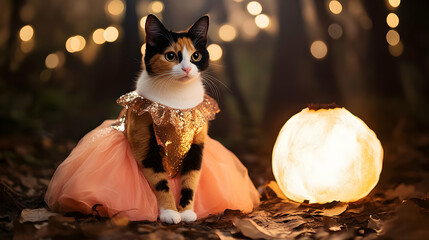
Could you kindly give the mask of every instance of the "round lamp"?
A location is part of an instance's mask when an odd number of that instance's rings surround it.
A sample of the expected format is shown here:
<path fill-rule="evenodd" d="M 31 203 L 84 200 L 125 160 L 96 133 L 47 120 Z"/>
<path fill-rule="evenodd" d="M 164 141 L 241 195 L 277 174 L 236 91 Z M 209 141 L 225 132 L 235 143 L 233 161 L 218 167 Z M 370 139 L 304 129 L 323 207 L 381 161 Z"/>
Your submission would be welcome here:
<path fill-rule="evenodd" d="M 377 184 L 382 169 L 383 151 L 381 144 L 376 135 L 363 121 L 344 108 L 305 108 L 287 121 L 281 130 L 274 146 L 272 160 L 272 166 L 274 175 L 280 188 L 289 199 L 299 202 L 308 201 L 312 203 L 325 203 L 335 201 L 349 202 L 358 200 L 366 196 Z"/>

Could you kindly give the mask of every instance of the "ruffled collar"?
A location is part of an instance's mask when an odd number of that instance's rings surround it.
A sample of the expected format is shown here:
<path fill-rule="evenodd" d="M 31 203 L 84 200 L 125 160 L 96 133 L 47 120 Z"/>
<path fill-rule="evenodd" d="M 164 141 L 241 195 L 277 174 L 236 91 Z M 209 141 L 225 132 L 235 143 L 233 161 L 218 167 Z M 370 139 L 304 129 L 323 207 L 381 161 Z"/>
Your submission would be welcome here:
<path fill-rule="evenodd" d="M 220 111 L 217 102 L 212 98 L 205 94 L 203 101 L 195 107 L 187 109 L 177 109 L 149 100 L 140 95 L 134 91 L 121 96 L 117 101 L 117 103 L 139 115 L 146 113 L 150 114 L 153 120 L 154 126 L 154 131 L 157 139 L 158 145 L 162 146 L 163 152 L 163 165 L 169 177 L 174 177 L 181 170 L 182 162 L 193 142 L 194 138 L 203 128 L 208 121 L 214 119 L 216 114 Z M 122 116 L 112 127 L 121 131 L 125 131 L 125 125 L 126 117 Z"/>

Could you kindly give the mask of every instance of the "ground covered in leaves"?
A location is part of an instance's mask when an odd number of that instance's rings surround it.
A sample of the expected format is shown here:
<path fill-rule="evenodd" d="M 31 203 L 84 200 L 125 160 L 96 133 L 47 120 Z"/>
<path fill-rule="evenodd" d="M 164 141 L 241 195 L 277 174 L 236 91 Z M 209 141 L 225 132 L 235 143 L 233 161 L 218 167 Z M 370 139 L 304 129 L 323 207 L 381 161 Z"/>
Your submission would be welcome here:
<path fill-rule="evenodd" d="M 297 203 L 281 198 L 276 182 L 271 182 L 268 176 L 251 176 L 255 179 L 265 179 L 265 184 L 259 187 L 262 197 L 261 205 L 248 214 L 233 210 L 227 210 L 223 213 L 203 219 L 191 224 L 164 225 L 159 222 L 130 222 L 127 218 L 115 217 L 111 219 L 99 218 L 96 205 L 91 216 L 72 213 L 65 215 L 49 212 L 43 200 L 44 193 L 54 170 L 54 166 L 42 163 L 34 164 L 33 158 L 39 157 L 35 152 L 41 152 L 25 146 L 18 146 L 0 153 L 0 239 L 87 239 L 251 239 L 429 239 L 429 134 L 420 134 L 407 137 L 402 136 L 384 144 L 385 155 L 382 175 L 379 183 L 369 196 L 357 202 L 349 203 L 334 202 L 322 205 L 318 204 Z M 62 151 L 66 153 L 70 147 L 61 146 Z M 255 166 L 248 165 L 250 174 Z M 50 154 L 53 159 L 61 155 Z M 42 144 L 49 145 L 49 141 Z"/>

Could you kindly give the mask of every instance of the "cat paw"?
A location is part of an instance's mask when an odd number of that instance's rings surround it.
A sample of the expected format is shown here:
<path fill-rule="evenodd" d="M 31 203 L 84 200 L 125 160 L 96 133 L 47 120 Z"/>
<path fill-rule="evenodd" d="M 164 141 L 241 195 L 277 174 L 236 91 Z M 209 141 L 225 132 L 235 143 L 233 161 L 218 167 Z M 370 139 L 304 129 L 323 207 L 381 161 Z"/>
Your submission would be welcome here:
<path fill-rule="evenodd" d="M 197 217 L 196 213 L 192 210 L 188 210 L 184 211 L 180 213 L 181 217 L 181 220 L 188 223 L 190 222 L 194 222 L 197 218 Z"/>
<path fill-rule="evenodd" d="M 180 223 L 181 219 L 181 214 L 178 212 L 174 210 L 168 209 L 160 209 L 160 214 L 159 219 L 160 217 L 161 222 L 169 224 L 176 224 Z"/>

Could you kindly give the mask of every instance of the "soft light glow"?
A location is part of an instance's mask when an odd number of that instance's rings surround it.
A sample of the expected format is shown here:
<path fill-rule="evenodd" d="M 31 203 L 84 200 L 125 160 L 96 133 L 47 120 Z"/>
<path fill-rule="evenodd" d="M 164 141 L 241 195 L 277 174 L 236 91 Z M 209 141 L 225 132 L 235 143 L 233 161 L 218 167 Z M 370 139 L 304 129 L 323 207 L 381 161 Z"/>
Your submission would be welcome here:
<path fill-rule="evenodd" d="M 119 32 L 117 28 L 112 26 L 110 26 L 104 30 L 104 37 L 107 42 L 113 42 L 117 40 L 119 36 Z"/>
<path fill-rule="evenodd" d="M 246 36 L 249 36 L 247 37 L 252 38 L 256 36 L 260 30 L 259 29 L 256 25 L 254 19 L 249 19 L 243 22 L 242 29 Z"/>
<path fill-rule="evenodd" d="M 386 35 L 386 39 L 389 45 L 393 46 L 397 45 L 400 41 L 400 36 L 398 32 L 394 30 L 389 30 L 387 34 Z"/>
<path fill-rule="evenodd" d="M 29 40 L 31 41 L 24 41 L 26 42 L 22 41 L 20 47 L 20 48 L 23 53 L 27 53 L 31 52 L 34 48 L 34 44 L 35 45 L 33 40 Z"/>
<path fill-rule="evenodd" d="M 329 34 L 331 38 L 335 39 L 339 39 L 343 34 L 343 30 L 341 26 L 339 24 L 335 23 L 334 23 L 330 25 L 329 24 L 328 30 L 328 34 Z"/>
<path fill-rule="evenodd" d="M 306 108 L 288 120 L 281 130 L 277 139 L 273 150 L 272 167 L 274 175 L 280 188 L 289 199 L 299 202 L 307 200 L 311 203 L 325 203 L 335 201 L 349 202 L 358 200 L 368 195 L 378 182 L 382 167 L 383 151 L 381 144 L 376 135 L 364 122 L 343 108 L 312 110 Z"/>
<path fill-rule="evenodd" d="M 389 45 L 388 48 L 391 55 L 395 57 L 400 57 L 398 56 L 402 55 L 403 51 L 403 45 L 401 41 L 399 41 L 399 43 L 394 46 Z"/>
<path fill-rule="evenodd" d="M 219 33 L 219 37 L 224 41 L 229 42 L 235 39 L 237 34 L 236 30 L 233 26 L 226 24 L 221 27 L 220 26 Z"/>
<path fill-rule="evenodd" d="M 333 0 L 329 2 L 329 7 L 330 11 L 334 14 L 340 14 L 342 11 L 342 5 L 339 1 L 335 0 Z"/>
<path fill-rule="evenodd" d="M 207 48 L 208 51 L 210 56 L 210 60 L 213 61 L 218 61 L 222 56 L 223 52 L 221 47 L 217 44 L 210 44 Z"/>
<path fill-rule="evenodd" d="M 158 13 L 162 12 L 164 8 L 164 4 L 160 1 L 154 1 L 150 4 L 150 8 L 153 13 Z"/>
<path fill-rule="evenodd" d="M 105 30 L 100 28 L 94 31 L 92 36 L 93 40 L 96 44 L 102 44 L 106 41 L 104 37 L 104 34 Z"/>
<path fill-rule="evenodd" d="M 389 5 L 394 8 L 398 7 L 400 5 L 401 1 L 399 0 L 388 0 Z"/>
<path fill-rule="evenodd" d="M 50 69 L 54 69 L 54 68 L 58 67 L 60 61 L 59 57 L 56 53 L 52 53 L 50 54 L 46 57 L 45 62 L 46 67 Z"/>
<path fill-rule="evenodd" d="M 269 26 L 270 20 L 268 16 L 264 14 L 261 14 L 255 17 L 255 22 L 258 27 L 262 29 L 267 28 Z"/>
<path fill-rule="evenodd" d="M 145 16 L 141 18 L 140 21 L 140 27 L 143 29 L 145 29 L 146 19 L 147 21 L 147 16 Z"/>
<path fill-rule="evenodd" d="M 394 13 L 389 13 L 386 19 L 386 21 L 389 27 L 394 28 L 396 28 L 399 24 L 399 17 Z"/>
<path fill-rule="evenodd" d="M 30 41 L 32 38 L 34 34 L 34 30 L 32 26 L 28 25 L 26 25 L 22 27 L 19 33 L 20 39 L 23 41 Z"/>
<path fill-rule="evenodd" d="M 248 12 L 252 15 L 257 15 L 261 13 L 262 11 L 262 7 L 260 3 L 256 1 L 252 1 L 247 4 L 247 8 Z"/>
<path fill-rule="evenodd" d="M 107 6 L 108 13 L 115 16 L 122 14 L 125 8 L 125 7 L 124 3 L 120 0 L 113 0 L 109 2 Z"/>
<path fill-rule="evenodd" d="M 66 41 L 66 50 L 71 53 L 82 51 L 86 44 L 86 41 L 82 36 L 78 35 L 71 37 Z"/>
<path fill-rule="evenodd" d="M 140 51 L 141 50 L 142 57 L 143 56 L 145 55 L 146 47 L 146 43 L 142 44 Z"/>
<path fill-rule="evenodd" d="M 327 54 L 328 48 L 327 50 L 327 45 L 322 41 L 314 41 L 311 45 L 310 50 L 311 53 L 316 59 L 320 59 L 324 58 Z"/>

